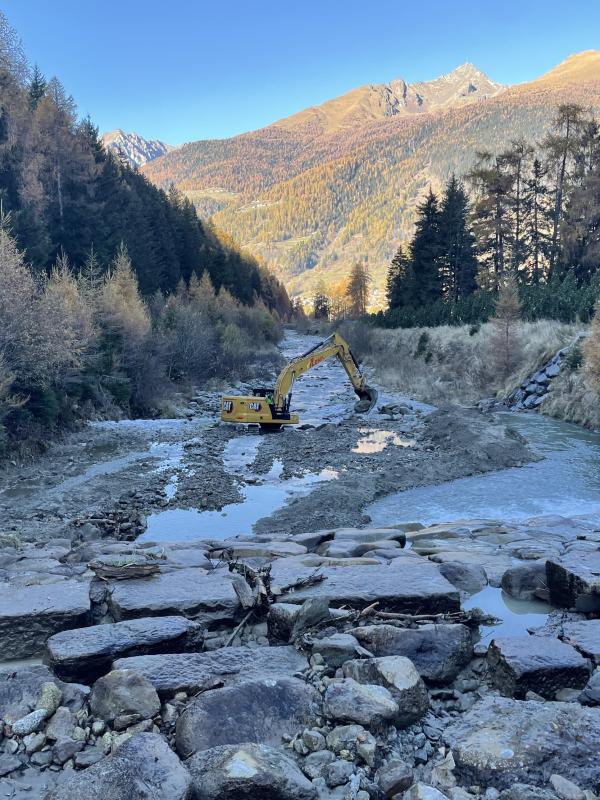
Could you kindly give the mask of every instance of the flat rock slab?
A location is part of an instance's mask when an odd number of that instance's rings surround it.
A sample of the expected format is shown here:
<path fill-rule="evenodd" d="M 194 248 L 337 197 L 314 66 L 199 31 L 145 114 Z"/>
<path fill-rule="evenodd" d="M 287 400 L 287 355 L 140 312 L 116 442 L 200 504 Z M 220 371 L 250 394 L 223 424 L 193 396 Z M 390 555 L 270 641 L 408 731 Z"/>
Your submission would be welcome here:
<path fill-rule="evenodd" d="M 244 681 L 232 686 L 205 692 L 187 706 L 176 726 L 176 750 L 182 758 L 187 758 L 197 752 L 217 746 L 251 742 L 279 746 L 284 735 L 294 736 L 321 712 L 321 697 L 313 687 L 298 678 L 277 677 L 254 681 Z"/>
<path fill-rule="evenodd" d="M 562 636 L 563 640 L 574 647 L 585 656 L 593 660 L 595 664 L 600 664 L 600 619 L 594 619 L 575 622 L 568 622 L 563 625 L 562 632 Z"/>
<path fill-rule="evenodd" d="M 587 612 L 600 611 L 600 551 L 591 551 L 586 553 L 584 558 L 580 552 L 572 552 L 558 558 L 550 559 L 546 562 L 547 582 L 550 594 L 550 602 L 555 605 Z"/>
<path fill-rule="evenodd" d="M 0 585 L 0 651 L 3 659 L 17 659 L 40 655 L 49 636 L 62 630 L 86 626 L 90 621 L 90 612 L 89 581 L 63 580 L 52 584 L 24 586 Z"/>
<path fill-rule="evenodd" d="M 130 669 L 149 679 L 161 696 L 171 696 L 179 691 L 195 692 L 204 689 L 209 689 L 220 683 L 230 684 L 244 680 L 264 678 L 278 675 L 291 676 L 307 667 L 307 662 L 304 656 L 291 646 L 265 647 L 253 649 L 246 647 L 222 648 L 213 652 L 141 656 L 119 659 L 114 662 L 113 668 L 121 670 Z"/>
<path fill-rule="evenodd" d="M 263 745 L 248 743 L 241 745 L 216 747 L 196 754 L 185 764 L 191 772 L 196 800 L 316 800 L 318 791 L 302 773 L 294 761 L 280 750 Z"/>
<path fill-rule="evenodd" d="M 209 572 L 193 568 L 164 573 L 145 578 L 113 582 L 110 587 L 109 608 L 116 621 L 155 615 L 183 615 L 204 621 L 232 620 L 239 608 L 239 603 L 229 578 L 229 573 L 221 571 Z"/>
<path fill-rule="evenodd" d="M 167 616 L 135 619 L 117 623 L 92 626 L 84 629 L 65 631 L 51 636 L 46 645 L 45 661 L 58 676 L 66 680 L 79 680 L 90 683 L 108 671 L 114 658 L 167 652 L 171 653 L 184 651 L 201 631 L 201 626 L 181 616 Z"/>
<path fill-rule="evenodd" d="M 506 696 L 522 698 L 531 690 L 544 697 L 552 699 L 557 691 L 563 688 L 583 689 L 590 676 L 589 663 L 575 648 L 556 639 L 537 636 L 519 636 L 494 639 L 488 650 L 487 657 L 493 684 Z"/>
<path fill-rule="evenodd" d="M 455 774 L 461 785 L 477 785 L 505 789 L 517 782 L 545 786 L 552 774 L 558 773 L 584 788 L 594 788 L 600 780 L 600 760 L 597 755 L 600 745 L 600 709 L 582 707 L 576 703 L 540 702 L 488 697 L 479 702 L 455 723 L 447 728 L 444 733 L 446 744 L 451 747 L 456 764 Z"/>
<path fill-rule="evenodd" d="M 54 682 L 62 692 L 62 705 L 67 707 L 74 712 L 80 710 L 89 694 L 89 688 L 78 684 L 64 683 L 54 677 L 48 668 L 42 665 L 38 665 L 18 670 L 12 669 L 0 669 L 0 719 L 9 722 L 13 722 L 23 717 L 35 708 L 36 702 L 44 684 L 50 682 Z"/>
<path fill-rule="evenodd" d="M 114 753 L 81 772 L 72 773 L 56 790 L 51 791 L 45 796 L 45 800 L 106 800 L 187 800 L 191 797 L 191 776 L 161 736 L 153 733 L 140 733 L 129 739 Z"/>
<path fill-rule="evenodd" d="M 458 590 L 442 576 L 437 566 L 427 560 L 397 559 L 393 565 L 373 565 L 338 567 L 319 567 L 318 572 L 327 578 L 317 584 L 287 593 L 281 599 L 286 602 L 300 603 L 311 597 L 323 597 L 333 607 L 344 605 L 361 608 L 379 600 L 381 609 L 405 612 L 421 612 L 436 613 L 460 610 L 460 598 Z M 314 574 L 315 569 L 285 563 L 285 559 L 273 562 L 272 573 L 272 586 L 284 587 Z"/>
<path fill-rule="evenodd" d="M 473 656 L 473 645 L 470 631 L 464 624 L 445 625 L 427 624 L 415 629 L 398 628 L 391 625 L 373 625 L 355 629 L 351 632 L 367 650 L 377 657 L 390 656 L 403 656 L 411 660 L 422 677 L 431 683 L 440 684 L 451 682 Z"/>

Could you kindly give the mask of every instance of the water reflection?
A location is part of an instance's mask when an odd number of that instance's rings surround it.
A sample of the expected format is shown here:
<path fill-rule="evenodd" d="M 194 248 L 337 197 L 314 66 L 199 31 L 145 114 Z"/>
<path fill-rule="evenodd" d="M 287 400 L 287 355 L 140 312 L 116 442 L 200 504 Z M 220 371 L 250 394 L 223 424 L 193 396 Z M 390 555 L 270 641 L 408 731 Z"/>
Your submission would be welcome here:
<path fill-rule="evenodd" d="M 538 600 L 518 600 L 511 597 L 499 588 L 488 586 L 481 591 L 473 595 L 463 602 L 463 609 L 479 608 L 502 621 L 498 624 L 490 626 L 481 626 L 481 642 L 488 643 L 494 638 L 527 635 L 528 629 L 543 625 L 551 609 L 548 603 Z"/>
<path fill-rule="evenodd" d="M 358 430 L 362 435 L 357 444 L 352 450 L 352 452 L 363 454 L 371 454 L 381 452 L 389 445 L 403 447 L 413 447 L 416 443 L 416 439 L 403 438 L 393 431 L 379 430 L 363 428 Z"/>

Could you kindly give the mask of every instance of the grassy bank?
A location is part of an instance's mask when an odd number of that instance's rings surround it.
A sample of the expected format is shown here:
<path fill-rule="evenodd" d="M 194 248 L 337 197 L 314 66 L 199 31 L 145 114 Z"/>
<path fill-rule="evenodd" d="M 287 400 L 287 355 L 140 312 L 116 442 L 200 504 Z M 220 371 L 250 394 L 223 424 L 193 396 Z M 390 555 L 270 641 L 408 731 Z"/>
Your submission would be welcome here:
<path fill-rule="evenodd" d="M 582 327 L 553 321 L 523 322 L 514 341 L 515 356 L 512 368 L 508 374 L 498 367 L 493 326 L 490 322 L 480 326 L 444 326 L 429 328 L 382 329 L 369 327 L 360 323 L 344 323 L 343 328 L 353 348 L 362 359 L 374 380 L 419 400 L 436 404 L 447 402 L 471 404 L 485 397 L 503 397 L 542 364 L 549 360 L 558 350 L 571 342 Z"/>

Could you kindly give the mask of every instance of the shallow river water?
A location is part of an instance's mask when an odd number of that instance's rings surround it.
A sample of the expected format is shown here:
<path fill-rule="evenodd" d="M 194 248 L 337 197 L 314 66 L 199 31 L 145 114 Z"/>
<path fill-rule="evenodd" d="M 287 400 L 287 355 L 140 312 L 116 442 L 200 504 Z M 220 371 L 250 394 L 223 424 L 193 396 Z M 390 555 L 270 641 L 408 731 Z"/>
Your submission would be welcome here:
<path fill-rule="evenodd" d="M 387 496 L 367 507 L 365 511 L 376 527 L 410 520 L 428 524 L 467 518 L 485 518 L 505 520 L 518 520 L 548 514 L 569 516 L 600 513 L 600 434 L 532 413 L 502 414 L 507 424 L 524 436 L 542 459 L 524 466 L 461 479 L 433 486 L 421 487 Z"/>

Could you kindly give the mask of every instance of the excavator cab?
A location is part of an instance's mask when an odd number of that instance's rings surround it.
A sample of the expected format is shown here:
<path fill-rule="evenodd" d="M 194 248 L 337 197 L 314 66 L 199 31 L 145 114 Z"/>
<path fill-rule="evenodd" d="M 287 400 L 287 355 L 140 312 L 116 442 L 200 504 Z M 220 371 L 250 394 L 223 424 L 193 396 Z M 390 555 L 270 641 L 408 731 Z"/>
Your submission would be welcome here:
<path fill-rule="evenodd" d="M 337 357 L 343 366 L 359 399 L 355 405 L 355 412 L 366 413 L 372 409 L 377 399 L 377 391 L 366 383 L 357 361 L 352 353 L 348 344 L 340 334 L 335 333 L 300 356 L 294 359 L 283 369 L 278 377 L 274 388 L 256 388 L 252 396 L 226 396 L 221 399 L 221 421 L 239 424 L 257 424 L 265 431 L 278 431 L 285 425 L 299 424 L 298 414 L 291 412 L 292 387 L 295 380 L 310 369 L 330 357 Z"/>

